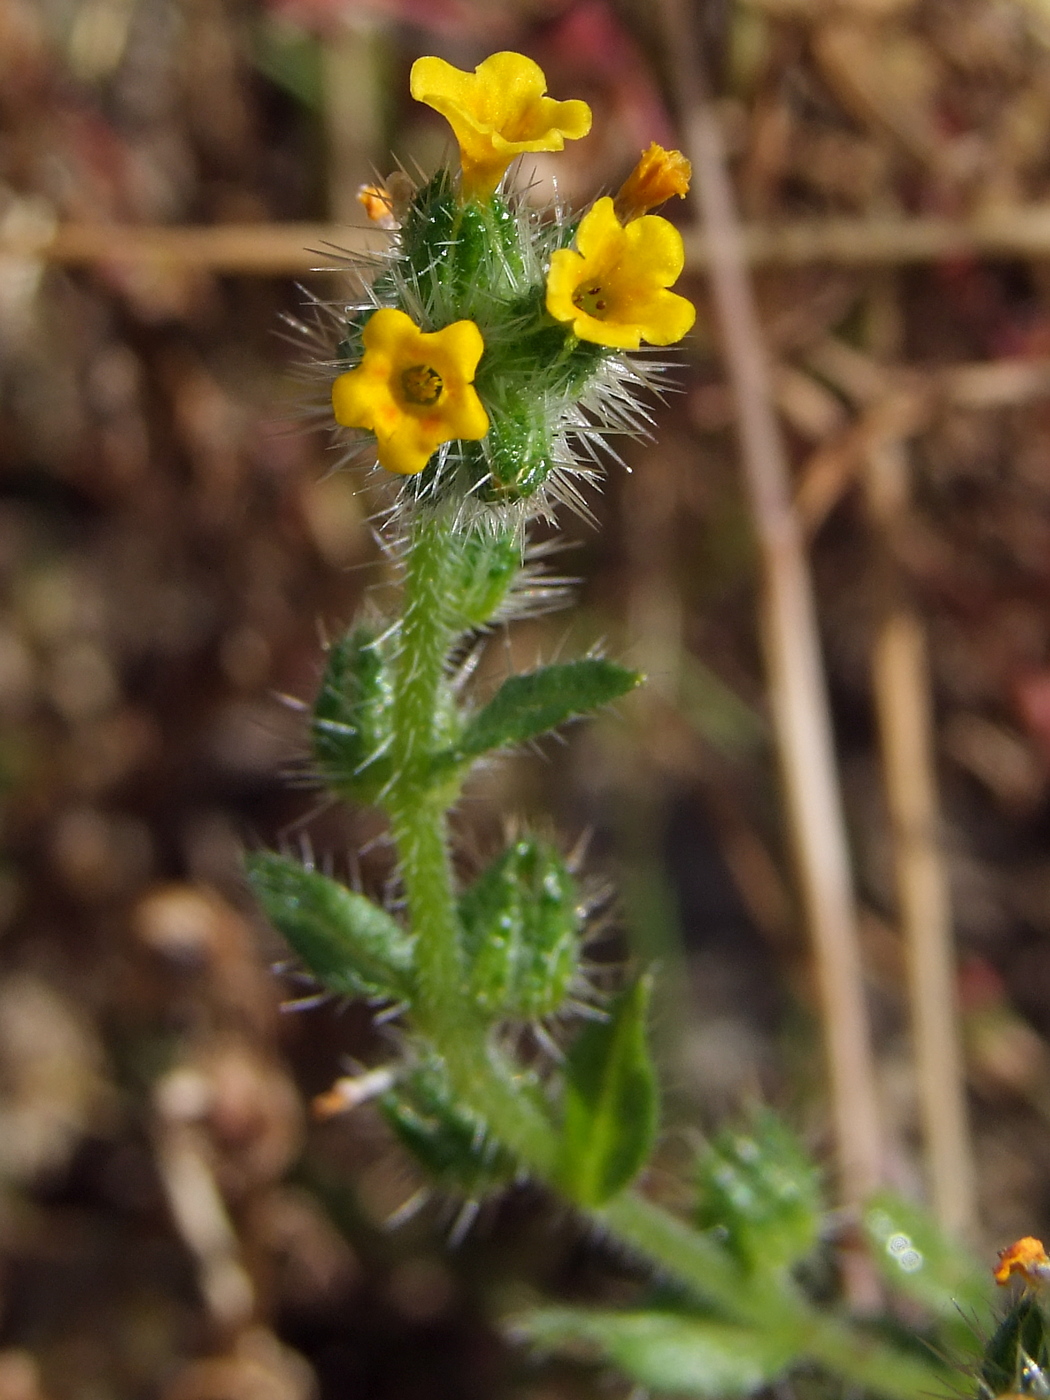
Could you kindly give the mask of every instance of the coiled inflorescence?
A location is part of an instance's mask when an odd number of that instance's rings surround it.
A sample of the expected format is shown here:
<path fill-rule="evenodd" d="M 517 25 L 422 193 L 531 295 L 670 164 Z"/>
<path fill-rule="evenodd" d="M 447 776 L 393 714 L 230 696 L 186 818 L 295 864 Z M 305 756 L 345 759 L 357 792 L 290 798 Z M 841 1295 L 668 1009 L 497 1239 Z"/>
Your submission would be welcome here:
<path fill-rule="evenodd" d="M 436 58 L 419 59 L 412 70 L 412 94 L 448 118 L 460 147 L 461 169 L 443 168 L 418 189 L 406 189 L 407 177 L 361 191 L 362 204 L 374 221 L 393 230 L 393 246 L 363 305 L 349 308 L 331 395 L 338 424 L 372 434 L 378 466 L 407 480 L 407 495 L 417 500 L 473 499 L 494 506 L 577 498 L 572 476 L 594 474 L 596 445 L 609 434 L 643 431 L 649 418 L 638 393 L 659 384 L 663 365 L 628 353 L 681 340 L 694 323 L 694 306 L 669 289 L 683 270 L 683 245 L 677 229 L 647 210 L 688 188 L 688 161 L 652 145 L 615 200 L 602 198 L 578 220 L 558 209 L 540 214 L 500 191 L 508 167 L 521 153 L 558 150 L 590 129 L 590 109 L 581 101 L 558 102 L 545 95 L 546 81 L 537 64 L 519 54 L 500 52 L 467 74 Z"/>

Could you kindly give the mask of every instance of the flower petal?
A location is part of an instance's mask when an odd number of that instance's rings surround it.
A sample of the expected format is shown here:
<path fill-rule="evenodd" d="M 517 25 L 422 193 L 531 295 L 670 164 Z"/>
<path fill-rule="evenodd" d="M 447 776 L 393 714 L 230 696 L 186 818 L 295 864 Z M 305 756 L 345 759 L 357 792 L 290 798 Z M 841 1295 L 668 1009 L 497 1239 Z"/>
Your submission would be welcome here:
<path fill-rule="evenodd" d="M 639 323 L 641 337 L 651 345 L 666 346 L 678 342 L 692 329 L 696 318 L 695 306 L 686 298 L 667 290 L 659 290 L 654 295 L 644 318 Z"/>
<path fill-rule="evenodd" d="M 684 248 L 681 234 L 671 223 L 659 216 L 647 215 L 630 222 L 624 231 L 627 255 L 644 265 L 647 276 L 660 285 L 666 287 L 674 283 L 682 273 L 684 266 Z"/>
<path fill-rule="evenodd" d="M 480 439 L 488 432 L 489 420 L 472 382 L 485 345 L 477 324 L 463 319 L 433 333 L 424 333 L 405 312 L 395 308 L 381 308 L 373 312 L 363 330 L 364 357 L 358 367 L 339 376 L 331 389 L 336 420 L 344 426 L 368 429 L 376 434 L 378 461 L 384 469 L 401 475 L 421 472 L 439 445 L 457 438 Z M 433 403 L 420 401 L 407 383 L 422 369 L 436 386 Z"/>
<path fill-rule="evenodd" d="M 586 213 L 576 231 L 576 250 L 558 250 L 552 253 L 546 288 L 546 309 L 556 319 L 569 324 L 578 338 L 614 349 L 637 350 L 642 340 L 665 346 L 682 338 L 695 322 L 695 310 L 688 300 L 667 290 L 684 268 L 684 250 L 680 233 L 667 220 L 646 214 L 623 227 L 609 197 L 603 197 Z"/>
<path fill-rule="evenodd" d="M 466 196 L 490 197 L 514 156 L 527 151 L 554 151 L 563 149 L 565 139 L 578 139 L 589 132 L 592 116 L 586 103 L 576 100 L 560 102 L 546 96 L 546 79 L 541 68 L 526 56 L 506 50 L 488 57 L 469 74 L 436 57 L 419 58 L 412 67 L 410 87 L 413 97 L 437 110 L 448 120 L 459 143 L 463 170 L 463 191 Z"/>

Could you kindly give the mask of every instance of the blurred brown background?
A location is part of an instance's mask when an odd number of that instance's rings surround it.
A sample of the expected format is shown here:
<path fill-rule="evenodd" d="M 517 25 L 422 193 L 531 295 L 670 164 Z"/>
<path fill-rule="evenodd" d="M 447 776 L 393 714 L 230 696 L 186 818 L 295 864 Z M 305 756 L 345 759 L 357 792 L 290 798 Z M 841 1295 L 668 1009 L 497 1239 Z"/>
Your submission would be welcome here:
<path fill-rule="evenodd" d="M 1045 0 L 723 0 L 660 8 L 625 0 L 0 0 L 0 1400 L 300 1400 L 321 1397 L 558 1397 L 600 1393 L 582 1373 L 532 1363 L 502 1342 L 492 1319 L 536 1292 L 615 1297 L 620 1269 L 528 1191 L 486 1209 L 462 1245 L 444 1248 L 456 1203 L 433 1201 L 399 1230 L 385 1225 L 421 1186 L 369 1111 L 310 1125 L 308 1104 L 350 1061 L 375 1062 L 380 1044 L 357 1008 L 278 1009 L 310 991 L 269 970 L 282 951 L 253 913 L 239 878 L 240 844 L 301 841 L 375 891 L 387 874 L 370 815 L 316 811 L 302 780 L 303 718 L 277 696 L 312 697 L 325 637 L 347 622 L 382 566 L 353 477 L 337 472 L 327 435 L 296 425 L 298 392 L 278 318 L 302 303 L 291 276 L 259 273 L 258 240 L 277 227 L 276 265 L 317 265 L 290 224 L 339 225 L 357 246 L 356 185 L 400 159 L 430 169 L 449 146 L 441 121 L 406 98 L 410 62 L 429 51 L 469 68 L 494 49 L 516 47 L 541 61 L 554 96 L 591 102 L 595 134 L 534 171 L 574 204 L 617 185 L 649 140 L 676 142 L 677 109 L 668 26 L 685 22 L 702 56 L 752 247 L 762 328 L 814 571 L 859 901 L 891 1178 L 914 1195 L 923 1180 L 889 824 L 872 689 L 873 653 L 888 598 L 926 635 L 941 849 L 951 896 L 984 1244 L 1050 1228 L 1050 520 L 1050 9 Z M 629 443 L 592 506 L 598 525 L 567 517 L 563 569 L 581 580 L 579 611 L 522 625 L 493 649 L 522 663 L 598 640 L 652 677 L 639 702 L 490 777 L 461 812 L 466 865 L 490 855 L 508 810 L 554 825 L 567 848 L 588 832 L 587 880 L 617 887 L 607 928 L 665 972 L 656 1034 L 670 1083 L 664 1158 L 674 1173 L 693 1136 L 762 1094 L 827 1151 L 819 1017 L 779 800 L 756 622 L 756 554 L 692 209 L 674 209 L 693 259 L 684 287 L 702 309 L 654 443 Z M 235 225 L 222 254 L 143 256 L 136 230 Z M 874 466 L 888 451 L 908 486 L 887 524 Z M 339 280 L 302 274 L 313 294 L 339 301 Z"/>

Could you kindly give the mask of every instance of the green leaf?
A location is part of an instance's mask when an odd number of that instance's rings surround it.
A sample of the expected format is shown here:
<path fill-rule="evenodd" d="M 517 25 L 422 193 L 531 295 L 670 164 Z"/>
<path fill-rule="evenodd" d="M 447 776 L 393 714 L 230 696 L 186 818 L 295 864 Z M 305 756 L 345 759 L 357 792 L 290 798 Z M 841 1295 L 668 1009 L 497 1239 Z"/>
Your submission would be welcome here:
<path fill-rule="evenodd" d="M 477 1198 L 506 1184 L 516 1173 L 516 1162 L 492 1137 L 484 1120 L 455 1098 L 440 1060 L 433 1056 L 417 1066 L 380 1100 L 380 1108 L 397 1137 L 440 1187 Z"/>
<path fill-rule="evenodd" d="M 267 916 L 316 979 L 333 992 L 370 999 L 409 1000 L 412 994 L 413 939 L 383 910 L 363 896 L 317 872 L 306 869 L 299 862 L 268 852 L 255 852 L 246 857 L 248 879 L 254 893 Z"/>
<path fill-rule="evenodd" d="M 547 732 L 574 716 L 609 703 L 627 693 L 642 682 L 642 675 L 603 658 L 588 658 L 573 662 L 547 666 L 532 672 L 508 678 L 489 702 L 469 720 L 455 748 L 437 756 L 437 765 L 458 765 L 493 750 L 523 743 Z"/>
<path fill-rule="evenodd" d="M 645 1163 L 655 1139 L 658 1113 L 657 1083 L 646 1042 L 646 1020 L 652 985 L 652 977 L 644 976 L 617 1000 L 607 1021 L 590 1023 L 573 1043 L 565 1068 L 564 1113 L 558 1179 L 571 1198 L 585 1207 L 599 1206 L 627 1185 Z"/>
<path fill-rule="evenodd" d="M 469 989 L 472 1000 L 492 1018 L 511 1017 L 532 1022 L 552 1014 L 562 1006 L 579 971 L 579 918 L 577 886 L 561 855 L 552 846 L 533 837 L 524 837 L 503 851 L 464 894 L 459 905 L 469 972 Z"/>
<path fill-rule="evenodd" d="M 605 1312 L 566 1308 L 537 1310 L 514 1320 L 514 1330 L 542 1349 L 564 1350 L 579 1357 L 615 1364 L 636 1383 L 654 1391 L 687 1396 L 716 1397 L 748 1395 L 771 1383 L 795 1361 L 799 1354 L 791 1339 L 771 1329 L 757 1330 L 715 1321 L 699 1320 L 672 1313 L 648 1312 Z"/>
<path fill-rule="evenodd" d="M 717 1134 L 699 1161 L 698 1182 L 700 1193 L 697 1222 L 704 1230 L 716 1227 L 725 1231 L 727 1245 L 745 1267 L 755 1270 L 775 1271 L 794 1266 L 812 1250 L 818 1240 L 823 1207 L 819 1172 L 795 1135 L 770 1109 L 756 1111 L 748 1131 L 725 1130 Z"/>
<path fill-rule="evenodd" d="M 980 1351 L 980 1343 L 972 1323 L 976 1317 L 982 1327 L 989 1314 L 994 1287 L 990 1271 L 958 1243 L 945 1235 L 924 1209 L 887 1191 L 874 1197 L 864 1209 L 863 1226 L 874 1259 L 893 1288 L 923 1305 L 949 1329 L 953 1345 L 971 1355 Z"/>

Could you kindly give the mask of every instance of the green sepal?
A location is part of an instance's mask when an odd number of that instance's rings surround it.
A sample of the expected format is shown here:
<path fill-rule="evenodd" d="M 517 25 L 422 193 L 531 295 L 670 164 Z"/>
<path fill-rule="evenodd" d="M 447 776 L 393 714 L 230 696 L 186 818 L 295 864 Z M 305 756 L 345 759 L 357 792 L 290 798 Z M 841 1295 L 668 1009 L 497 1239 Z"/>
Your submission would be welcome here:
<path fill-rule="evenodd" d="M 483 627 L 498 611 L 522 565 L 522 549 L 520 541 L 514 533 L 490 534 L 475 530 L 464 537 L 459 546 L 459 556 L 455 568 L 455 593 L 450 610 L 457 630 L 465 631 Z"/>
<path fill-rule="evenodd" d="M 527 499 L 540 488 L 556 467 L 550 436 L 549 415 L 542 395 L 537 395 L 533 385 L 532 392 L 517 395 L 512 402 L 491 411 L 486 455 L 490 474 L 478 495 L 483 500 Z"/>
<path fill-rule="evenodd" d="M 1050 1328 L 1045 1310 L 1037 1296 L 1025 1290 L 1015 1301 L 985 1346 L 979 1369 L 982 1394 L 992 1397 L 1011 1395 L 1031 1395 L 1043 1400 L 1050 1395 Z"/>
<path fill-rule="evenodd" d="M 744 1267 L 757 1272 L 786 1270 L 801 1261 L 818 1243 L 823 1206 L 819 1172 L 795 1135 L 770 1109 L 758 1110 L 748 1132 L 721 1131 L 702 1154 L 698 1168 L 699 1201 L 697 1223 L 702 1229 L 717 1228 L 725 1233 L 727 1247 Z"/>
<path fill-rule="evenodd" d="M 484 203 L 461 203 L 450 169 L 442 167 L 416 194 L 403 222 L 400 240 L 404 256 L 403 274 L 415 287 L 419 304 L 430 310 L 435 330 L 460 318 L 487 322 L 496 303 L 513 303 L 520 293 L 525 266 L 518 220 L 499 195 Z"/>
<path fill-rule="evenodd" d="M 638 1385 L 659 1393 L 713 1398 L 748 1395 L 772 1383 L 799 1358 L 792 1338 L 769 1328 L 757 1329 L 656 1311 L 617 1312 L 566 1308 L 538 1309 L 512 1320 L 513 1331 L 544 1351 L 564 1351 L 579 1358 L 614 1365 Z"/>
<path fill-rule="evenodd" d="M 643 675 L 602 658 L 590 658 L 568 663 L 547 666 L 528 673 L 508 677 L 490 701 L 467 722 L 455 747 L 435 757 L 438 770 L 461 765 L 490 751 L 524 743 L 553 729 L 570 718 L 609 703 L 627 693 L 643 681 Z"/>
<path fill-rule="evenodd" d="M 313 707 L 311 722 L 312 758 L 323 781 L 338 797 L 362 803 L 374 803 L 392 777 L 390 753 L 393 695 L 389 642 L 384 643 L 374 625 L 360 624 L 329 648 L 320 691 Z"/>
<path fill-rule="evenodd" d="M 533 837 L 523 838 L 505 850 L 481 875 L 461 899 L 460 908 L 471 999 L 491 1019 L 538 1020 L 560 1009 L 579 970 L 579 921 L 577 885 L 560 854 L 553 847 Z"/>
<path fill-rule="evenodd" d="M 388 913 L 363 896 L 294 860 L 269 852 L 248 853 L 245 860 L 249 884 L 269 920 L 299 957 L 312 975 L 326 988 L 336 993 L 374 1000 L 410 1001 L 413 994 L 413 940 Z"/>
<path fill-rule="evenodd" d="M 434 305 L 436 291 L 440 295 L 449 282 L 449 260 L 458 205 L 450 170 L 443 166 L 415 195 L 402 223 L 400 242 L 404 257 L 403 274 L 406 281 L 415 285 L 420 303 L 425 306 Z M 447 292 L 441 298 L 447 300 Z"/>
<path fill-rule="evenodd" d="M 380 1098 L 380 1108 L 399 1141 L 439 1186 L 475 1198 L 503 1186 L 517 1174 L 515 1161 L 492 1137 L 484 1120 L 455 1097 L 439 1060 L 431 1057 L 401 1078 L 395 1088 Z"/>
<path fill-rule="evenodd" d="M 954 1349 L 972 1355 L 980 1353 L 980 1341 L 971 1322 L 974 1318 L 983 1319 L 988 1315 L 995 1287 L 990 1273 L 973 1255 L 956 1241 L 945 1235 L 926 1211 L 890 1192 L 881 1192 L 869 1201 L 863 1212 L 862 1222 L 873 1260 L 894 1289 L 922 1305 L 948 1329 Z"/>
<path fill-rule="evenodd" d="M 630 1183 L 647 1159 L 657 1134 L 658 1094 L 654 1068 L 647 1048 L 646 1023 L 653 979 L 646 974 L 616 1000 L 606 1021 L 589 1023 L 574 1042 L 566 1062 L 562 1129 L 557 1179 L 570 1198 L 585 1207 L 598 1207 Z"/>

